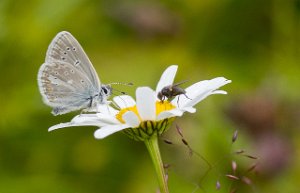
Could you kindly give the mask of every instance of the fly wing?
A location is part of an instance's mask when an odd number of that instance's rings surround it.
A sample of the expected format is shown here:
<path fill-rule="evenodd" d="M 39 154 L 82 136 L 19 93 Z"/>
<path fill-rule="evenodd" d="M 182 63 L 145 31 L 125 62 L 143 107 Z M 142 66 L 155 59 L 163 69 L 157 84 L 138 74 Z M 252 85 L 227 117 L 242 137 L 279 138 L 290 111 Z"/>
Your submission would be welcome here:
<path fill-rule="evenodd" d="M 175 83 L 171 86 L 175 86 L 175 87 L 185 83 L 189 81 L 188 80 L 184 80 L 177 83 Z"/>
<path fill-rule="evenodd" d="M 91 83 L 95 90 L 99 90 L 100 88 L 100 81 L 94 68 L 88 57 L 79 43 L 69 32 L 63 31 L 59 33 L 58 33 L 49 46 L 48 49 L 46 56 L 46 60 L 45 62 L 50 64 L 54 62 L 57 63 L 63 63 L 61 62 L 67 63 L 73 66 L 85 76 L 89 79 Z"/>

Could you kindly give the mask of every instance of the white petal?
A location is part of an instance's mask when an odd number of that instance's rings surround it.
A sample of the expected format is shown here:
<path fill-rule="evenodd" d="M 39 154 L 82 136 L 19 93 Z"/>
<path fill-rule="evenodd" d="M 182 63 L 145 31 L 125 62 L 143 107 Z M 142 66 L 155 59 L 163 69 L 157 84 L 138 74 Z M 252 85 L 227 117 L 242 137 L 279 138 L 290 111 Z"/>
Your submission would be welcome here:
<path fill-rule="evenodd" d="M 98 139 L 102 139 L 114 133 L 122 130 L 126 128 L 129 128 L 130 126 L 126 124 L 121 124 L 123 125 L 108 125 L 101 128 L 95 131 L 94 136 L 94 137 Z"/>
<path fill-rule="evenodd" d="M 126 95 L 120 95 L 122 96 L 117 96 L 113 98 L 114 101 L 118 106 L 119 107 L 122 109 L 125 108 L 135 106 L 136 104 L 135 100 L 130 96 Z"/>
<path fill-rule="evenodd" d="M 48 131 L 52 131 L 58 129 L 67 127 L 82 126 L 99 126 L 97 127 L 102 126 L 106 124 L 102 124 L 104 123 L 98 121 L 98 120 L 89 119 L 83 120 L 85 119 L 81 119 L 74 121 L 72 120 L 71 122 L 61 123 L 53 126 L 48 129 Z"/>
<path fill-rule="evenodd" d="M 101 113 L 106 114 L 113 116 L 114 116 L 120 111 L 118 111 L 110 106 L 106 104 L 100 104 L 98 105 L 97 106 L 97 111 Z"/>
<path fill-rule="evenodd" d="M 95 126 L 99 127 L 111 124 L 117 124 L 120 122 L 113 117 L 108 117 L 106 114 L 106 117 L 103 117 L 104 114 L 103 113 L 100 117 L 98 114 L 101 114 L 99 113 L 97 114 L 82 114 L 75 116 L 70 122 L 62 123 L 55 125 L 49 128 L 48 131 L 52 131 L 58 129 L 67 127 L 82 126 Z"/>
<path fill-rule="evenodd" d="M 119 124 L 120 122 L 119 120 L 115 118 L 115 116 L 108 115 L 103 113 L 97 113 L 97 116 L 99 120 L 105 124 Z"/>
<path fill-rule="evenodd" d="M 177 70 L 178 66 L 176 65 L 172 65 L 166 69 L 163 73 L 157 85 L 156 89 L 156 93 L 160 92 L 165 86 L 168 86 L 173 84 L 174 80 Z"/>
<path fill-rule="evenodd" d="M 180 95 L 176 97 L 172 100 L 172 104 L 176 106 L 180 106 L 177 108 L 182 108 L 189 107 L 193 106 L 208 96 L 212 94 L 224 94 L 224 92 L 216 90 L 218 88 L 231 82 L 231 81 L 226 79 L 222 77 L 218 77 L 211 80 L 206 80 L 198 82 L 185 89 L 187 97 L 183 96 L 185 95 Z M 179 102 L 178 100 L 179 105 L 177 105 L 177 102 L 179 96 Z"/>
<path fill-rule="evenodd" d="M 156 96 L 154 91 L 148 87 L 138 87 L 136 91 L 136 97 L 137 109 L 142 120 L 155 120 L 156 108 Z"/>
<path fill-rule="evenodd" d="M 99 124 L 97 123 L 101 122 L 98 116 L 96 115 L 98 114 L 82 114 L 75 116 L 71 121 L 71 123 L 78 124 L 85 123 L 90 122 L 88 123 L 92 123 Z"/>
<path fill-rule="evenodd" d="M 134 112 L 130 111 L 129 111 L 125 113 L 122 117 L 126 124 L 129 125 L 134 128 L 134 127 L 138 127 L 140 123 L 140 121 L 138 117 Z"/>
<path fill-rule="evenodd" d="M 211 93 L 213 94 L 227 94 L 227 92 L 222 90 L 216 90 Z"/>
<path fill-rule="evenodd" d="M 157 117 L 157 119 L 158 121 L 164 119 L 177 116 L 182 116 L 183 113 L 184 112 L 178 109 L 172 109 L 174 110 L 165 111 L 161 112 Z"/>
<path fill-rule="evenodd" d="M 109 124 L 119 124 L 119 121 L 113 116 L 106 114 L 102 113 L 98 113 L 96 114 L 81 114 L 74 117 L 71 121 L 73 123 L 79 124 L 83 123 L 88 123 L 95 124 L 95 126 L 101 126 Z"/>
<path fill-rule="evenodd" d="M 74 125 L 70 122 L 66 122 L 68 123 L 62 123 L 52 126 L 48 129 L 49 132 L 54 130 L 62 128 L 76 126 Z"/>
<path fill-rule="evenodd" d="M 191 113 L 195 113 L 196 111 L 196 109 L 192 107 L 186 107 L 179 110 L 185 111 Z"/>

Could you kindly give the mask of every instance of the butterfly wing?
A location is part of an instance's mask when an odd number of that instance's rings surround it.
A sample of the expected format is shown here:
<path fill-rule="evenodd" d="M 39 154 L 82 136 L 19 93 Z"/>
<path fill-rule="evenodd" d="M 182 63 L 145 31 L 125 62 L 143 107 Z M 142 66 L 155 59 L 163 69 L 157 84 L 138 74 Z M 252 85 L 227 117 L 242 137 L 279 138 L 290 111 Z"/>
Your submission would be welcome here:
<path fill-rule="evenodd" d="M 72 111 L 90 107 L 92 100 L 91 98 L 100 93 L 100 82 L 96 73 L 96 72 L 88 58 L 79 44 L 71 34 L 67 32 L 60 32 L 53 40 L 48 49 L 45 63 L 40 68 L 38 75 L 38 82 L 40 91 L 46 104 L 54 108 L 52 112 L 54 115 L 67 113 Z"/>
<path fill-rule="evenodd" d="M 97 91 L 100 87 L 100 81 L 94 68 L 88 57 L 79 43 L 69 32 L 63 31 L 59 33 L 58 33 L 49 46 L 46 56 L 46 63 L 53 63 L 51 62 L 56 61 L 65 62 L 71 64 L 88 77 L 88 78 Z"/>
<path fill-rule="evenodd" d="M 54 108 L 53 115 L 62 114 L 76 110 L 89 107 L 91 100 L 91 96 L 94 96 L 100 92 L 95 90 L 94 89 L 89 79 L 80 71 L 72 66 L 68 63 L 60 62 L 54 62 L 52 63 L 44 63 L 41 67 L 39 71 L 38 78 L 40 93 L 42 94 L 44 102 L 48 105 Z"/>

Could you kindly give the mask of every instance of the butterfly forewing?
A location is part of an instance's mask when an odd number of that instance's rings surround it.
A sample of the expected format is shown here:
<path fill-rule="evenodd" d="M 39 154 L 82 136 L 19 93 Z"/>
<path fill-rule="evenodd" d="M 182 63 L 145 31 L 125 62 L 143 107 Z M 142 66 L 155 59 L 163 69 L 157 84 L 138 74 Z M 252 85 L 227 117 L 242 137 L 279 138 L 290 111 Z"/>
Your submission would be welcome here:
<path fill-rule="evenodd" d="M 93 66 L 90 61 L 88 57 L 79 43 L 69 32 L 64 31 L 59 33 L 58 33 L 49 46 L 46 56 L 46 63 L 52 63 L 53 61 L 64 62 L 68 63 L 74 66 L 80 71 L 86 75 L 90 80 L 90 81 L 95 88 L 95 90 L 99 90 L 100 86 L 100 81 Z"/>

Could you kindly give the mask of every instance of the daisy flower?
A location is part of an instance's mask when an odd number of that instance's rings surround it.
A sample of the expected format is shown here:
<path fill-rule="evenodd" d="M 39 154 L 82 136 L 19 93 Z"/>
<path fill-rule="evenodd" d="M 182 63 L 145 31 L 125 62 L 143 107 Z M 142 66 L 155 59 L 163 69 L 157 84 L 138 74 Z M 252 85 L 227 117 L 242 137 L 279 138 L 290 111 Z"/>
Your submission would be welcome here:
<path fill-rule="evenodd" d="M 158 83 L 155 91 L 148 87 L 140 87 L 136 89 L 136 99 L 134 100 L 131 96 L 125 95 L 114 97 L 113 102 L 119 108 L 114 108 L 109 105 L 102 105 L 98 106 L 98 112 L 93 114 L 81 114 L 76 116 L 69 123 L 63 123 L 50 127 L 49 132 L 60 128 L 76 126 L 96 126 L 100 128 L 95 131 L 94 135 L 96 139 L 101 139 L 119 131 L 123 131 L 127 135 L 133 139 L 139 141 L 144 141 L 149 153 L 155 168 L 161 193 L 169 193 L 166 177 L 158 145 L 158 137 L 168 128 L 175 118 L 181 116 L 186 112 L 192 113 L 196 112 L 195 105 L 210 95 L 215 94 L 226 94 L 226 92 L 222 90 L 217 90 L 221 87 L 231 82 L 230 80 L 220 77 L 209 80 L 200 81 L 184 89 L 175 88 L 180 91 L 174 94 L 172 89 L 174 89 L 173 84 L 178 66 L 172 65 L 165 70 Z M 168 88 L 167 92 L 163 94 L 162 89 Z M 168 93 L 169 90 L 172 94 Z"/>
<path fill-rule="evenodd" d="M 125 95 L 114 97 L 114 104 L 120 108 L 116 109 L 110 106 L 102 105 L 98 106 L 98 113 L 92 114 L 82 114 L 78 115 L 71 120 L 71 122 L 55 125 L 49 128 L 49 131 L 65 127 L 80 126 L 96 126 L 100 128 L 94 133 L 95 138 L 100 139 L 104 138 L 114 133 L 122 130 L 130 137 L 136 140 L 142 141 L 150 137 L 154 134 L 161 135 L 168 127 L 175 117 L 181 116 L 186 112 L 192 113 L 196 112 L 195 105 L 210 95 L 215 94 L 226 94 L 226 92 L 222 90 L 216 90 L 220 87 L 231 82 L 230 80 L 220 77 L 209 80 L 200 81 L 190 86 L 185 89 L 185 95 L 177 95 L 171 100 L 166 100 L 162 101 L 158 98 L 158 94 L 164 87 L 172 85 L 174 81 L 178 66 L 176 65 L 172 65 L 165 70 L 158 83 L 155 91 L 148 87 L 139 87 L 136 91 L 136 101 L 131 96 Z"/>
<path fill-rule="evenodd" d="M 174 119 L 176 117 L 181 116 L 186 112 L 192 113 L 196 112 L 195 105 L 210 95 L 215 94 L 227 94 L 224 90 L 216 90 L 232 81 L 220 77 L 209 80 L 200 81 L 190 86 L 185 89 L 185 95 L 177 95 L 171 100 L 160 101 L 158 94 L 164 87 L 172 85 L 177 71 L 178 65 L 172 65 L 165 70 L 158 83 L 155 91 L 148 87 L 139 87 L 136 91 L 136 101 L 131 96 L 125 95 L 114 97 L 114 104 L 120 108 L 116 109 L 110 106 L 102 105 L 98 106 L 98 113 L 92 114 L 82 114 L 78 115 L 71 120 L 71 122 L 58 124 L 49 128 L 49 131 L 55 130 L 61 128 L 75 126 L 96 126 L 100 128 L 95 131 L 94 135 L 96 139 L 101 139 L 119 131 L 122 131 L 130 137 L 139 141 L 149 138 L 154 134 L 160 135 L 167 129 Z"/>

